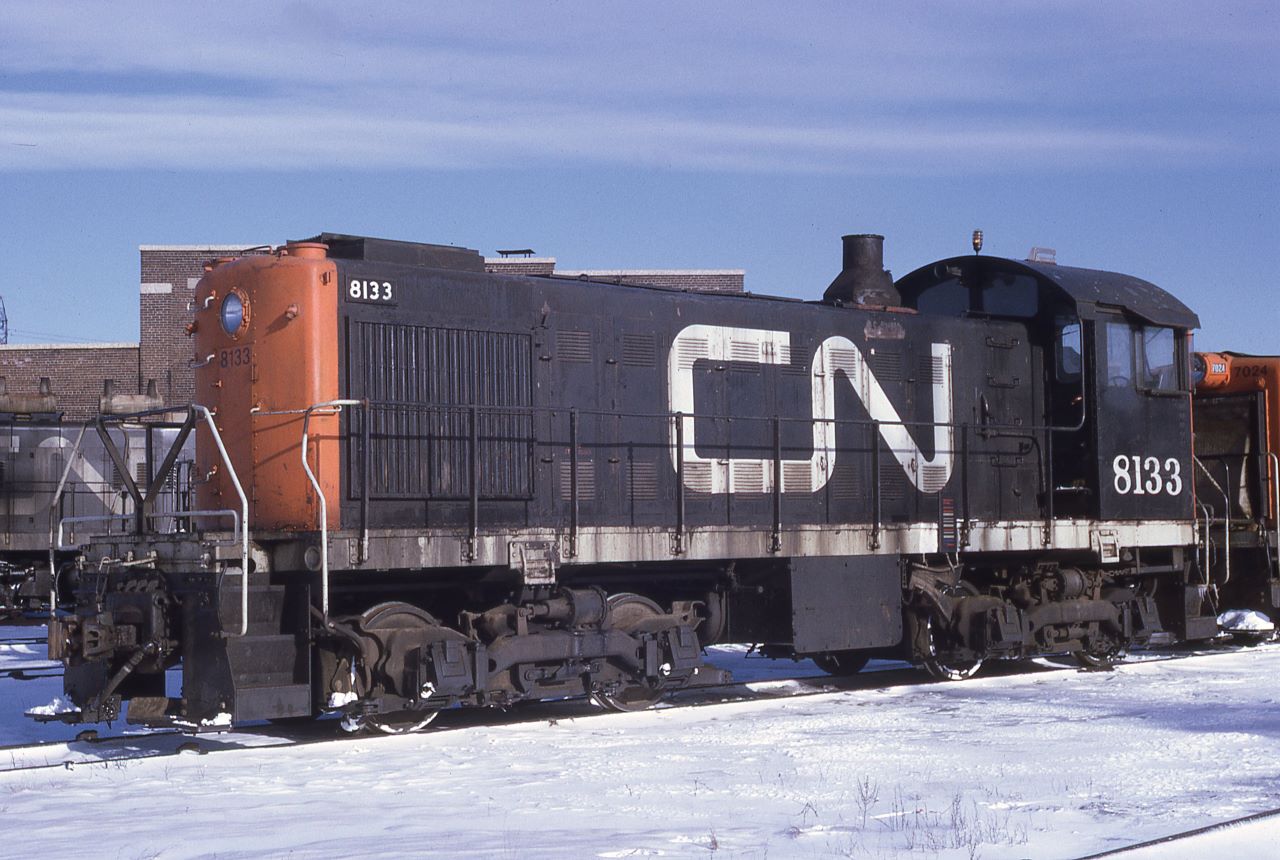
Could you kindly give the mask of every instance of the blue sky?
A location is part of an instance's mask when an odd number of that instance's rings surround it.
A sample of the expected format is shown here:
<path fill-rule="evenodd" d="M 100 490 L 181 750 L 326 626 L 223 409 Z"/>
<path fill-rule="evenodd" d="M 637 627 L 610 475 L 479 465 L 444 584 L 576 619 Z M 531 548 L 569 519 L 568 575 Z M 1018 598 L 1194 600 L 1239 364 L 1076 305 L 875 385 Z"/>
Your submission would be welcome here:
<path fill-rule="evenodd" d="M 752 291 L 817 298 L 839 268 L 841 233 L 881 231 L 894 275 L 967 249 L 972 228 L 986 232 L 986 253 L 1023 257 L 1033 245 L 1055 247 L 1061 263 L 1122 271 L 1152 280 L 1179 296 L 1202 315 L 1199 347 L 1280 353 L 1280 282 L 1274 261 L 1280 227 L 1280 11 L 1271 3 L 988 2 L 984 3 L 451 3 L 74 2 L 7 0 L 0 24 L 0 223 L 11 250 L 2 286 L 13 342 L 137 339 L 138 244 L 276 243 L 326 230 L 460 244 L 491 254 L 499 247 L 531 247 L 569 267 L 744 268 Z"/>

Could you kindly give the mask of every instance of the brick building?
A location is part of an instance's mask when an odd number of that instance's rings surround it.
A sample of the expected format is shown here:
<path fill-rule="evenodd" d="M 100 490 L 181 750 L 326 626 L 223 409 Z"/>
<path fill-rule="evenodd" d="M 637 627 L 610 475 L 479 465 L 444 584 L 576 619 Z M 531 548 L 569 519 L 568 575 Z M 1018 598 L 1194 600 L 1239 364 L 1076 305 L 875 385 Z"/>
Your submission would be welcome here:
<path fill-rule="evenodd" d="M 184 326 L 190 321 L 196 285 L 203 273 L 205 262 L 213 258 L 265 252 L 264 246 L 206 244 L 198 245 L 139 245 L 141 271 L 139 313 L 140 342 L 66 345 L 0 345 L 0 411 L 4 411 L 5 391 L 15 403 L 22 397 L 39 394 L 43 378 L 65 418 L 73 420 L 87 419 L 99 411 L 106 381 L 111 380 L 114 393 L 146 395 L 151 387 L 164 406 L 181 406 L 191 401 L 193 390 L 192 347 Z M 744 270 L 558 270 L 556 258 L 527 256 L 485 258 L 485 269 L 493 273 L 580 277 L 623 284 L 647 284 L 684 289 L 724 292 L 743 292 Z"/>
<path fill-rule="evenodd" d="M 3 389 L 0 393 L 0 411 L 27 411 L 8 403 L 46 393 L 56 399 L 57 409 L 70 419 L 85 419 L 98 411 L 105 380 L 112 380 L 117 390 L 128 393 L 146 389 L 139 379 L 139 346 L 135 343 L 103 343 L 74 345 L 0 345 L 0 377 L 3 381 Z"/>
<path fill-rule="evenodd" d="M 558 269 L 555 257 L 509 256 L 485 259 L 486 270 L 494 273 L 573 277 L 631 285 L 648 285 L 711 292 L 744 292 L 745 271 L 740 269 L 612 269 L 603 270 Z"/>
<path fill-rule="evenodd" d="M 157 393 L 166 405 L 180 405 L 190 402 L 193 390 L 194 372 L 190 365 L 193 358 L 191 342 L 185 328 L 192 318 L 195 287 L 203 274 L 205 262 L 215 258 L 241 255 L 254 246 L 247 245 L 141 245 L 139 377 L 144 387 L 149 380 L 155 380 Z M 264 249 L 260 247 L 253 252 L 261 253 Z"/>

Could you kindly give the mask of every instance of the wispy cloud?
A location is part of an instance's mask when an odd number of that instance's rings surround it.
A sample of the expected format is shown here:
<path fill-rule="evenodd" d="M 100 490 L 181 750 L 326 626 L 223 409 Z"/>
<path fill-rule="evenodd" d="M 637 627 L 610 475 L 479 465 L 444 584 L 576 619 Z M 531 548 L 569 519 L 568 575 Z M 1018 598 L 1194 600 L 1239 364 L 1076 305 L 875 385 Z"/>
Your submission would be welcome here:
<path fill-rule="evenodd" d="M 834 172 L 923 172 L 1164 163 L 1248 155 L 1239 135 L 1207 118 L 1236 101 L 1251 104 L 1254 127 L 1275 127 L 1278 99 L 1261 80 L 1279 29 L 1269 6 L 1238 7 L 1238 17 L 1172 2 L 1154 23 L 1133 10 L 1081 12 L 1077 4 L 1015 2 L 902 7 L 892 12 L 834 2 L 780 7 L 761 4 L 487 4 L 428 8 L 418 3 L 294 3 L 275 9 L 235 0 L 215 4 L 63 3 L 13 3 L 0 30 L 0 170 L 133 167 L 236 168 L 382 167 L 467 168 L 570 161 L 723 170 Z"/>

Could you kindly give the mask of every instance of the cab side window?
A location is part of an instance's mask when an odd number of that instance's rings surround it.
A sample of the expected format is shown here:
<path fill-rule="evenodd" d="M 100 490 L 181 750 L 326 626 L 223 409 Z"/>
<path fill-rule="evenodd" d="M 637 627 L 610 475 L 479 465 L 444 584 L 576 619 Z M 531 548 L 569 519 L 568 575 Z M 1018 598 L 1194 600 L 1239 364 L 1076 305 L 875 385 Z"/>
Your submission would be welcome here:
<path fill-rule="evenodd" d="M 1078 382 L 1082 371 L 1081 348 L 1081 327 L 1079 322 L 1059 319 L 1056 349 L 1056 377 L 1059 382 Z"/>
<path fill-rule="evenodd" d="M 1110 387 L 1131 387 L 1133 378 L 1133 331 L 1126 323 L 1106 322 L 1105 327 L 1106 349 L 1106 384 Z"/>
<path fill-rule="evenodd" d="M 1181 390 L 1178 368 L 1176 342 L 1173 329 L 1164 327 L 1145 326 L 1141 329 L 1142 353 L 1141 372 L 1139 386 L 1148 390 L 1169 391 Z"/>

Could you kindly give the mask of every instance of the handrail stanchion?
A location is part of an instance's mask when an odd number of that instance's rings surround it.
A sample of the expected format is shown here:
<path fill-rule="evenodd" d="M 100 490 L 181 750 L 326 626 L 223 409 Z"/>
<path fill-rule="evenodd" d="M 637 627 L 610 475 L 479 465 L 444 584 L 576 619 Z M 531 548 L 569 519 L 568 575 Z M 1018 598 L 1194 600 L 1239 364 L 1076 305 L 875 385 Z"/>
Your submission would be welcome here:
<path fill-rule="evenodd" d="M 676 479 L 677 483 L 676 494 L 676 531 L 673 549 L 675 554 L 683 553 L 683 543 L 685 527 L 685 483 L 684 417 L 683 413 L 677 412 L 674 416 L 675 420 L 676 452 Z"/>
<path fill-rule="evenodd" d="M 362 448 L 360 522 L 361 533 L 359 553 L 361 564 L 369 559 L 369 508 L 371 485 L 371 438 L 372 412 L 366 403 L 362 403 L 361 423 L 362 427 Z"/>
<path fill-rule="evenodd" d="M 781 428 L 779 416 L 775 415 L 772 419 L 774 458 L 772 472 L 773 485 L 772 490 L 772 524 L 769 546 L 769 552 L 777 552 L 781 550 L 782 496 L 782 479 L 783 475 L 782 464 Z"/>
<path fill-rule="evenodd" d="M 880 456 L 879 433 L 880 421 L 872 420 L 870 427 L 873 517 L 872 529 L 870 539 L 870 549 L 875 550 L 880 548 L 881 510 Z"/>
<path fill-rule="evenodd" d="M 579 471 L 578 448 L 578 409 L 570 409 L 569 416 L 570 450 L 570 532 L 567 556 L 576 558 L 577 554 L 579 527 L 579 493 L 578 489 Z"/>
<path fill-rule="evenodd" d="M 50 621 L 56 616 L 57 595 L 57 578 L 55 536 L 55 528 L 60 532 L 60 528 L 57 524 L 57 517 L 65 487 L 76 455 L 79 451 L 87 426 L 86 422 L 80 426 L 78 435 L 64 466 L 63 472 L 50 504 L 50 544 L 49 555 L 50 577 Z M 57 543 L 61 543 L 60 534 Z"/>
<path fill-rule="evenodd" d="M 190 408 L 202 414 L 210 429 L 213 438 L 241 503 L 241 574 L 242 578 L 241 599 L 241 624 L 239 632 L 223 634 L 229 637 L 244 637 L 248 631 L 249 567 L 249 543 L 248 534 L 249 514 L 247 497 L 222 440 L 211 411 L 206 407 L 193 403 Z"/>
<path fill-rule="evenodd" d="M 1267 452 L 1267 457 L 1271 466 L 1270 483 L 1273 494 L 1272 499 L 1272 533 L 1280 536 L 1280 459 L 1275 452 Z M 1275 553 L 1277 568 L 1277 574 L 1280 575 L 1280 550 Z M 1275 542 L 1271 542 L 1274 547 Z"/>
<path fill-rule="evenodd" d="M 1223 516 L 1224 538 L 1223 550 L 1224 566 L 1224 577 L 1222 584 L 1229 582 L 1231 574 L 1230 531 L 1231 516 L 1230 511 L 1230 496 L 1215 479 L 1199 458 L 1193 456 L 1194 462 L 1213 486 L 1223 497 L 1224 503 Z M 1228 470 L 1228 484 L 1230 483 Z"/>
<path fill-rule="evenodd" d="M 470 405 L 468 413 L 469 417 L 468 456 L 468 480 L 469 486 L 468 515 L 467 561 L 475 560 L 477 552 L 479 511 L 479 465 L 478 410 L 475 405 Z"/>
<path fill-rule="evenodd" d="M 301 452 L 301 458 L 304 471 L 316 494 L 319 510 L 319 526 L 320 534 L 322 623 L 327 628 L 331 626 L 329 618 L 329 576 L 328 551 L 327 500 L 308 461 L 309 435 L 309 421 L 312 414 L 318 409 L 331 408 L 335 410 L 334 415 L 344 406 L 362 405 L 363 401 L 347 399 L 338 399 L 315 404 L 304 410 Z M 247 601 L 247 589 L 245 595 Z"/>
<path fill-rule="evenodd" d="M 961 488 L 961 505 L 963 512 L 963 523 L 959 545 L 966 548 L 969 544 L 970 524 L 969 476 L 969 430 L 970 426 L 967 422 L 960 425 L 961 431 L 961 469 L 962 473 Z M 1052 486 L 1049 491 L 1052 493 Z"/>

